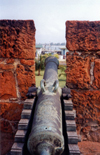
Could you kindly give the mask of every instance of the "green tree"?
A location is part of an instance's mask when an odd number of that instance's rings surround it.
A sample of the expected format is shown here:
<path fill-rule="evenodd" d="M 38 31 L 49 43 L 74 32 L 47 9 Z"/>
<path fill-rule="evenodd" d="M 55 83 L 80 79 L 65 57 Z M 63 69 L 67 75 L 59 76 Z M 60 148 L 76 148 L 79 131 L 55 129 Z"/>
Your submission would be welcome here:
<path fill-rule="evenodd" d="M 38 70 L 38 76 L 40 76 L 40 71 L 43 70 L 44 70 L 45 66 L 45 59 L 50 56 L 52 55 L 50 54 L 44 54 L 46 55 L 41 55 L 37 57 L 39 58 L 35 59 L 35 69 Z"/>

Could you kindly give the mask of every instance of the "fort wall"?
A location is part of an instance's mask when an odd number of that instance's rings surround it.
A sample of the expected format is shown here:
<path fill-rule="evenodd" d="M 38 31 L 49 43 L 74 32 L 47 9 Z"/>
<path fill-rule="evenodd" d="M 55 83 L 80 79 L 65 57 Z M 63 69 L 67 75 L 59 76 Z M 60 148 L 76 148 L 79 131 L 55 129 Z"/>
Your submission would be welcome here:
<path fill-rule="evenodd" d="M 69 52 L 66 57 L 67 68 L 66 70 L 67 78 L 66 83 L 67 87 L 71 88 L 72 98 L 74 105 L 75 110 L 76 108 L 76 119 L 78 134 L 80 134 L 83 141 L 84 140 L 88 140 L 93 141 L 100 142 L 100 22 L 98 21 L 93 22 L 85 21 L 67 21 L 66 24 L 66 43 L 67 41 L 66 47 L 68 48 Z"/>
<path fill-rule="evenodd" d="M 1 127 L 0 129 L 2 133 L 1 136 L 2 141 L 1 142 L 1 150 L 2 148 L 7 145 L 9 140 L 9 145 L 12 145 L 12 143 L 15 133 L 17 129 L 18 121 L 20 120 L 22 108 L 23 108 L 23 101 L 26 97 L 26 94 L 30 86 L 35 84 L 35 28 L 34 21 L 30 20 L 0 20 L 0 110 L 0 123 Z M 3 151 L 8 151 L 5 149 L 9 149 L 9 148 L 8 144 L 7 147 L 3 149 L 5 150 Z"/>

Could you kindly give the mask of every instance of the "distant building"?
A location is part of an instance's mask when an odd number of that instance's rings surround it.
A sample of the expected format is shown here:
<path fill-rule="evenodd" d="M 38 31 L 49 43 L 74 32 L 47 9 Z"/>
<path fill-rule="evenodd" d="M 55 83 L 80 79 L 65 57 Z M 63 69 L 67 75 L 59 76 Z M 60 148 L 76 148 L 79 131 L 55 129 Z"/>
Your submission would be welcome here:
<path fill-rule="evenodd" d="M 60 48 L 62 52 L 62 54 L 61 54 L 63 57 L 64 60 L 66 56 L 67 51 L 68 52 L 69 52 L 67 48 L 64 46 L 60 47 Z"/>
<path fill-rule="evenodd" d="M 50 45 L 51 44 L 46 45 L 38 44 L 36 46 L 36 57 L 37 57 L 42 54 L 42 55 L 51 53 L 53 55 L 57 53 L 59 55 L 59 59 L 65 59 L 66 55 L 66 54 L 68 51 L 66 47 L 67 46 Z"/>
<path fill-rule="evenodd" d="M 37 44 L 39 45 L 36 45 L 36 55 L 34 56 L 39 57 L 37 56 L 41 55 L 42 50 L 43 46 L 41 44 Z"/>

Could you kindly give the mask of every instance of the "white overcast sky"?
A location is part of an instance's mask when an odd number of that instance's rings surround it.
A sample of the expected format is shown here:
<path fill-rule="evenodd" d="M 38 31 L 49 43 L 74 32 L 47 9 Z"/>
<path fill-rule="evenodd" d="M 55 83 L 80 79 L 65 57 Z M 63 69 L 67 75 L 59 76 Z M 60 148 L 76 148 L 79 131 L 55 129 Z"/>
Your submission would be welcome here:
<path fill-rule="evenodd" d="M 36 43 L 47 43 L 54 42 L 54 43 L 61 42 L 59 43 L 65 42 L 65 22 L 68 20 L 83 20 L 96 21 L 100 20 L 100 0 L 0 0 L 0 19 L 12 19 L 19 20 L 17 19 L 25 20 L 30 19 L 34 20 L 36 29 Z"/>

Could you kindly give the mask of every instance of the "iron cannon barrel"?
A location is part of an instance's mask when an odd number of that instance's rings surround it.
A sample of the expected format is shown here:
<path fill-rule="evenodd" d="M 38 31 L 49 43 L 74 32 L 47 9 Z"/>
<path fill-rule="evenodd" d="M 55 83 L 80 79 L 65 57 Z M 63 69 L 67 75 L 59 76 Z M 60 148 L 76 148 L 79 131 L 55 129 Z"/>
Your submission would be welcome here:
<path fill-rule="evenodd" d="M 34 117 L 33 119 L 31 132 L 28 139 L 27 145 L 29 152 L 33 155 L 33 154 L 46 155 L 57 155 L 61 154 L 64 148 L 64 141 L 62 131 L 62 114 L 60 97 L 58 85 L 58 81 L 57 68 L 59 63 L 57 59 L 54 57 L 48 57 L 45 62 L 46 64 L 45 71 L 43 79 L 41 83 L 41 89 L 38 95 L 38 97 L 35 110 Z"/>
<path fill-rule="evenodd" d="M 58 80 L 58 75 L 57 70 L 59 63 L 59 62 L 56 57 L 48 57 L 45 62 L 45 71 L 43 79 L 47 82 L 52 82 L 52 83 L 56 80 Z"/>

